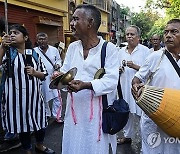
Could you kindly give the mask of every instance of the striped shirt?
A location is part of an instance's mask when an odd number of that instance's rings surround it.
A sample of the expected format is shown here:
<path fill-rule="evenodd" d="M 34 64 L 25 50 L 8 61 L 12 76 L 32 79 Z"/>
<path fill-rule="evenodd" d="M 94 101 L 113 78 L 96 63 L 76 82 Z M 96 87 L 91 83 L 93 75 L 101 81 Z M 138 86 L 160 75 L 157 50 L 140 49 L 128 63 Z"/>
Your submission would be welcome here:
<path fill-rule="evenodd" d="M 30 80 L 28 75 L 25 69 L 26 60 L 24 54 L 18 53 L 18 54 L 12 63 L 12 78 L 6 78 L 5 85 L 5 91 L 3 107 L 3 125 L 7 130 L 8 132 L 15 133 L 27 132 L 40 130 L 41 128 L 45 128 L 47 124 L 46 119 L 45 112 L 45 108 L 43 98 L 41 92 L 41 80 L 33 76 Z M 47 72 L 44 65 L 41 60 L 41 58 L 38 58 L 38 64 L 32 56 L 32 61 L 34 69 L 37 71 L 43 72 L 46 76 Z"/>

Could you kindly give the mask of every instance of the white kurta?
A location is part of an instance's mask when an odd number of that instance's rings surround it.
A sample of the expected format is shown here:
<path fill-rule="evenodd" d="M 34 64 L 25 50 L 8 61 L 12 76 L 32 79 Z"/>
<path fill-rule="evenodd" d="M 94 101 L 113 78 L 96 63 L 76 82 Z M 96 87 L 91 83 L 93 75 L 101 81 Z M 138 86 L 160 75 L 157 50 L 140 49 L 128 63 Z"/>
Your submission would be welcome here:
<path fill-rule="evenodd" d="M 149 49 L 151 53 L 154 52 L 154 48 L 151 48 Z M 163 49 L 165 49 L 161 47 L 159 50 L 156 51 L 158 51 Z"/>
<path fill-rule="evenodd" d="M 162 131 L 144 112 L 141 119 L 142 144 L 142 148 L 143 154 L 179 154 L 180 152 L 180 144 L 178 143 L 166 142 L 165 139 L 168 139 L 169 136 Z M 165 54 L 155 74 L 150 85 L 158 87 L 167 88 L 180 89 L 180 79 L 178 75 L 173 66 Z M 157 64 L 158 63 L 163 51 L 162 50 L 157 52 L 153 52 L 146 60 L 146 62 L 144 66 L 134 75 L 144 82 L 147 78 L 149 74 L 149 72 L 152 72 L 155 68 Z M 156 134 L 160 134 L 158 135 L 151 141 L 149 141 L 148 136 L 152 135 L 152 133 Z M 177 63 L 180 68 L 180 59 Z"/>
<path fill-rule="evenodd" d="M 126 66 L 123 73 L 121 73 L 120 80 L 122 91 L 123 97 L 129 105 L 130 111 L 132 113 L 134 113 L 140 116 L 142 111 L 136 104 L 134 99 L 131 93 L 131 83 L 134 76 L 137 71 L 134 69 L 130 68 Z M 139 43 L 130 55 L 127 49 L 127 47 L 124 47 L 119 50 L 119 55 L 120 67 L 122 67 L 122 62 L 123 60 L 127 61 L 131 61 L 135 64 L 141 66 L 144 64 L 145 60 L 150 53 L 148 48 L 140 44 Z"/>
<path fill-rule="evenodd" d="M 102 103 L 99 99 L 103 94 L 107 94 L 109 104 L 111 104 L 116 97 L 116 89 L 118 81 L 118 70 L 119 66 L 118 62 L 117 49 L 112 43 L 108 43 L 105 63 L 105 67 L 106 73 L 103 78 L 94 80 L 94 76 L 97 70 L 101 68 L 101 63 L 100 56 L 102 45 L 104 41 L 101 37 L 100 43 L 89 51 L 88 57 L 84 61 L 83 50 L 81 41 L 77 41 L 72 43 L 69 47 L 66 55 L 65 60 L 61 69 L 62 72 L 66 72 L 72 68 L 77 66 L 77 74 L 75 78 L 77 80 L 81 80 L 87 82 L 91 82 L 93 87 L 94 91 L 89 90 L 85 89 L 73 94 L 73 104 L 71 99 L 70 94 L 68 94 L 67 101 L 63 134 L 62 153 L 65 154 L 108 154 L 109 150 L 109 141 L 113 142 L 114 154 L 116 150 L 116 135 L 112 135 L 104 134 L 101 127 L 102 107 Z M 74 116 L 77 120 L 77 124 L 75 125 L 72 113 L 72 105 L 74 110 Z M 93 99 L 91 102 L 92 95 L 93 93 Z M 97 140 L 100 139 L 100 141 Z"/>
<path fill-rule="evenodd" d="M 43 63 L 44 63 L 48 73 L 48 76 L 47 76 L 45 81 L 42 82 L 42 91 L 44 96 L 45 102 L 51 101 L 50 100 L 55 98 L 58 97 L 58 93 L 56 89 L 53 89 L 55 90 L 49 88 L 50 80 L 51 82 L 51 77 L 53 73 L 54 70 L 52 65 L 51 64 L 47 59 L 42 53 L 43 52 L 41 52 L 39 47 L 35 47 L 37 48 L 34 48 L 37 53 L 41 56 Z M 61 60 L 59 52 L 55 47 L 48 45 L 48 49 L 45 54 L 46 54 L 49 59 L 50 59 L 53 64 L 59 64 L 61 67 Z"/>

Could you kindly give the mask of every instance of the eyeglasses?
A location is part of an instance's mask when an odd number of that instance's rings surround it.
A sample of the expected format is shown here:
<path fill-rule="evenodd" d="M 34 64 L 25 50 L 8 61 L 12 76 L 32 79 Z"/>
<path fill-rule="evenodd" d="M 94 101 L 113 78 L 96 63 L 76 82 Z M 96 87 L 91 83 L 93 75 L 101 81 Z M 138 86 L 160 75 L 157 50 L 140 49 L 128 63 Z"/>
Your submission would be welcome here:
<path fill-rule="evenodd" d="M 153 41 L 157 41 L 161 39 L 159 39 L 150 39 Z"/>

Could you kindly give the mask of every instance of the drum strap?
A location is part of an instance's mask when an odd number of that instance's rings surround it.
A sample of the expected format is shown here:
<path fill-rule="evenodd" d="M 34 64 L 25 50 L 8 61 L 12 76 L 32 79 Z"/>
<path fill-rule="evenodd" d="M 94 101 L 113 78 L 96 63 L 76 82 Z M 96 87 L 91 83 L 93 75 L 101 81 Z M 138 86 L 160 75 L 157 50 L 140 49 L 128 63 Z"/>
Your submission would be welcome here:
<path fill-rule="evenodd" d="M 147 80 L 146 85 L 148 85 L 151 81 L 153 77 L 159 66 L 164 56 L 165 52 L 164 50 L 163 52 L 158 63 L 157 64 L 153 72 L 151 72 Z"/>
<path fill-rule="evenodd" d="M 53 67 L 54 69 L 54 64 L 52 62 L 49 58 L 39 46 L 38 48 L 44 56 Z"/>
<path fill-rule="evenodd" d="M 165 54 L 173 66 L 180 78 L 180 68 L 177 64 L 173 57 L 171 55 L 167 50 L 165 50 Z"/>

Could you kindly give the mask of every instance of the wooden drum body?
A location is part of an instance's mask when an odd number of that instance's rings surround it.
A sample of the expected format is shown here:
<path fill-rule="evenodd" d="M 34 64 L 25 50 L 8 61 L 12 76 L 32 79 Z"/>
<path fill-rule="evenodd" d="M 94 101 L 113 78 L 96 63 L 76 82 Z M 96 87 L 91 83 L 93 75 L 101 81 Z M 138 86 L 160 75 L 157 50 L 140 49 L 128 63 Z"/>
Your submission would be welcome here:
<path fill-rule="evenodd" d="M 165 88 L 165 89 L 145 85 L 143 89 L 141 94 L 137 101 L 138 106 L 158 125 L 162 130 L 170 136 L 180 138 L 180 90 L 172 89 Z"/>

